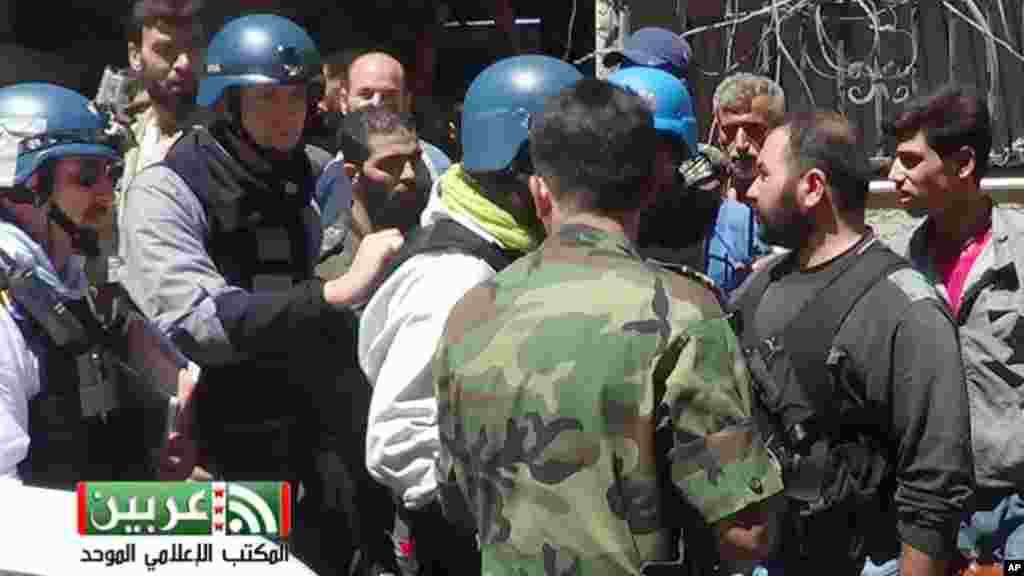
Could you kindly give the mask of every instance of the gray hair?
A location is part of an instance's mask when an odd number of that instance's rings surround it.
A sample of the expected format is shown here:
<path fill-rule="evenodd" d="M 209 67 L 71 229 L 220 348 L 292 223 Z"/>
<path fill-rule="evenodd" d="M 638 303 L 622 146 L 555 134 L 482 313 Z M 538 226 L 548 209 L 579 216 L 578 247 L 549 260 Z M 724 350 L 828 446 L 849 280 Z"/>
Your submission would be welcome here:
<path fill-rule="evenodd" d="M 767 111 L 771 114 L 770 122 L 774 124 L 781 122 L 785 114 L 785 95 L 781 86 L 771 78 L 748 73 L 737 73 L 723 80 L 716 89 L 713 98 L 713 110 L 715 114 L 722 110 L 740 110 L 749 111 L 754 99 L 760 96 L 767 96 L 770 100 Z"/>

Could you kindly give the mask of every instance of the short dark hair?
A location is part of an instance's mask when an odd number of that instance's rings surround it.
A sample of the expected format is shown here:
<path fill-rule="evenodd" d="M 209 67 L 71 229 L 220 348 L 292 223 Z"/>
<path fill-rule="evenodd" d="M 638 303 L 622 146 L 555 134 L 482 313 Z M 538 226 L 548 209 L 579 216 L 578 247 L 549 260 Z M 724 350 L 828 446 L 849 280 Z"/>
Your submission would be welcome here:
<path fill-rule="evenodd" d="M 136 44 L 141 43 L 143 29 L 159 19 L 186 19 L 199 17 L 204 7 L 204 0 L 136 0 L 133 4 L 132 14 L 128 27 L 128 39 Z"/>
<path fill-rule="evenodd" d="M 604 213 L 627 212 L 642 208 L 648 196 L 647 189 L 652 178 L 657 139 L 651 110 L 640 96 L 605 81 L 594 79 L 583 79 L 550 99 L 542 112 L 533 118 L 530 133 L 530 156 L 537 173 L 546 178 L 556 198 L 574 206 L 577 210 Z"/>
<path fill-rule="evenodd" d="M 972 148 L 975 154 L 975 176 L 979 181 L 988 170 L 990 153 L 992 146 L 992 131 L 990 115 L 986 100 L 979 96 L 974 88 L 956 83 L 949 83 L 939 87 L 935 91 L 912 100 L 887 126 L 887 135 L 898 143 L 912 138 L 919 132 L 923 132 L 927 143 L 941 156 L 945 156 L 965 146 Z"/>
<path fill-rule="evenodd" d="M 862 145 L 859 130 L 849 119 L 835 112 L 820 110 L 795 113 L 788 116 L 783 125 L 788 135 L 787 156 L 790 164 L 799 174 L 816 168 L 825 173 L 838 211 L 849 214 L 864 212 L 871 176 L 870 165 Z"/>
<path fill-rule="evenodd" d="M 342 123 L 338 133 L 338 147 L 344 157 L 345 161 L 360 164 L 368 159 L 372 152 L 369 147 L 370 136 L 381 134 L 392 134 L 398 132 L 406 132 L 416 135 L 415 119 L 410 114 L 394 112 L 384 107 L 378 106 L 367 106 L 350 112 L 343 117 Z"/>

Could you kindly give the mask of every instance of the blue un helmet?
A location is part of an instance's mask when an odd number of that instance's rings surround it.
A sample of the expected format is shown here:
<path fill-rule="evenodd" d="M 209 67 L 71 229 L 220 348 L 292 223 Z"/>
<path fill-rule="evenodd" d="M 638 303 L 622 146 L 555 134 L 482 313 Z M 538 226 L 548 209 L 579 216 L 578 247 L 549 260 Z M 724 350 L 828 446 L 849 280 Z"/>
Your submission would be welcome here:
<path fill-rule="evenodd" d="M 570 64 L 547 56 L 527 55 L 503 59 L 484 69 L 473 81 L 468 89 L 463 106 L 461 130 L 464 168 L 469 171 L 490 172 L 504 170 L 510 166 L 528 139 L 530 115 L 542 111 L 546 98 L 555 95 L 584 77 Z"/>
<path fill-rule="evenodd" d="M 697 152 L 697 129 L 691 97 L 684 83 L 670 74 L 658 69 L 642 67 L 629 67 L 617 71 L 607 76 L 607 81 L 630 90 L 639 95 L 647 101 L 654 115 L 655 127 L 657 131 L 670 134 L 677 138 L 682 138 L 687 144 L 690 156 Z"/>
<path fill-rule="evenodd" d="M 4 188 L 21 186 L 47 161 L 69 156 L 95 156 L 118 160 L 120 155 L 110 135 L 107 120 L 85 97 L 69 89 L 46 83 L 26 83 L 0 88 L 0 138 L 4 146 L 17 146 L 16 159 L 13 173 L 0 174 L 0 187 Z"/>
<path fill-rule="evenodd" d="M 226 88 L 238 86 L 299 84 L 310 83 L 321 73 L 321 59 L 315 44 L 305 30 L 287 18 L 268 14 L 243 16 L 230 22 L 212 38 L 206 56 L 205 76 L 200 80 L 197 102 L 200 106 L 208 107 L 217 102 Z"/>

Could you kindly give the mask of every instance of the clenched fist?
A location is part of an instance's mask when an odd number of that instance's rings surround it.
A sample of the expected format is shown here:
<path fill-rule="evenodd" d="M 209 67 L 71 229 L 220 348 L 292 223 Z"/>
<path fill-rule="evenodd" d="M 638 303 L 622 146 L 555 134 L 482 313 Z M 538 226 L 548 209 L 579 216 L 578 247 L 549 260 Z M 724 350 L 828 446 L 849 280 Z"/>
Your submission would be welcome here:
<path fill-rule="evenodd" d="M 387 229 L 365 236 L 362 240 L 349 271 L 344 275 L 325 284 L 324 289 L 325 300 L 330 304 L 337 306 L 353 305 L 368 297 L 380 274 L 384 270 L 391 259 L 403 245 L 404 239 L 400 231 L 396 229 Z"/>

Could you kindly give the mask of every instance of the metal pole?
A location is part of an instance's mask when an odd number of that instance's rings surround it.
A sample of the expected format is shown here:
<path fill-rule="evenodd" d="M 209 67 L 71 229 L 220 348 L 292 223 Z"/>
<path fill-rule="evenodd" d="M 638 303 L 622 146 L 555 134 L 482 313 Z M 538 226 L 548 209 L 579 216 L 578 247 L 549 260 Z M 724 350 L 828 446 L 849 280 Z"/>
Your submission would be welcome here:
<path fill-rule="evenodd" d="M 988 177 L 981 180 L 980 187 L 982 192 L 991 196 L 994 202 L 1001 203 L 1007 202 L 1016 203 L 1024 203 L 1024 177 Z M 875 180 L 870 183 L 869 209 L 898 208 L 895 184 L 888 180 Z"/>

